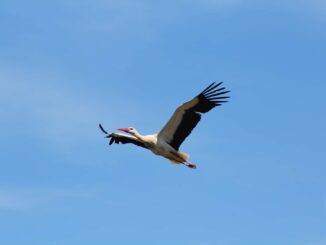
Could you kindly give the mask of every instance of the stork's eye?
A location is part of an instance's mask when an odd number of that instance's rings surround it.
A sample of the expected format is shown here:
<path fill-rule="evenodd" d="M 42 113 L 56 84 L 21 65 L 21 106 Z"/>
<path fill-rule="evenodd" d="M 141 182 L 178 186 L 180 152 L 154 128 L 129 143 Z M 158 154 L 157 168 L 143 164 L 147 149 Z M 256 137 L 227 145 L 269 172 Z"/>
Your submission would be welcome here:
<path fill-rule="evenodd" d="M 133 130 L 132 126 L 131 128 L 130 126 L 129 130 Z"/>

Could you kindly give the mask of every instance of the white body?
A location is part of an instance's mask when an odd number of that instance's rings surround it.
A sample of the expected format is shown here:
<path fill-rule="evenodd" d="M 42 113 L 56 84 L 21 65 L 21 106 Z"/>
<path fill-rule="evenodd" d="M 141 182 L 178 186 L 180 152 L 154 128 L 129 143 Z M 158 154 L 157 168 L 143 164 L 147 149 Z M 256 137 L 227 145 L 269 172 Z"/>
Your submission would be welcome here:
<path fill-rule="evenodd" d="M 164 157 L 168 159 L 174 163 L 181 163 L 186 162 L 188 158 L 185 154 L 181 152 L 176 150 L 171 146 L 163 139 L 159 137 L 158 138 L 158 134 L 146 135 L 142 136 L 134 129 L 135 132 L 133 134 L 138 140 L 142 141 L 149 150 L 150 150 L 155 154 Z"/>

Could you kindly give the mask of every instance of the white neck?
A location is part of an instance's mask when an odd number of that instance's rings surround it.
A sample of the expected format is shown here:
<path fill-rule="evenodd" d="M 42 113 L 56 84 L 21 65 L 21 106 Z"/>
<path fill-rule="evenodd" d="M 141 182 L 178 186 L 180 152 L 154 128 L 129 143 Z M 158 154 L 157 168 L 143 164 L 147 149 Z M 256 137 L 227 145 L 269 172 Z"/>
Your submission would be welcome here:
<path fill-rule="evenodd" d="M 139 132 L 135 130 L 135 133 L 133 135 L 138 139 L 144 142 L 147 141 L 143 138 L 145 137 L 139 133 Z"/>

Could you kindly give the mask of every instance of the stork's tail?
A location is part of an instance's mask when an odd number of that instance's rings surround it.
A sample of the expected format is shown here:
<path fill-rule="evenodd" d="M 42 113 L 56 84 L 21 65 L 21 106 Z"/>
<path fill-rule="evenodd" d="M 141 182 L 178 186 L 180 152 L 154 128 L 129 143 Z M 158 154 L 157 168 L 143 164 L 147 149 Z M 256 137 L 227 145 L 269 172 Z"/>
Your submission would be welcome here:
<path fill-rule="evenodd" d="M 179 157 L 183 160 L 183 162 L 187 162 L 190 156 L 189 155 L 189 154 L 179 151 L 177 152 L 179 153 L 177 153 Z M 175 164 L 178 164 L 183 163 L 179 161 L 177 161 L 170 159 L 171 162 Z"/>
<path fill-rule="evenodd" d="M 183 159 L 185 160 L 183 161 L 188 161 L 188 160 L 190 156 L 189 154 L 179 151 L 178 152 L 179 156 Z"/>
<path fill-rule="evenodd" d="M 186 153 L 181 151 L 178 151 L 178 155 L 180 159 L 181 157 L 182 161 L 181 163 L 181 161 L 177 161 L 172 159 L 170 159 L 171 162 L 175 164 L 186 163 L 187 163 L 187 164 L 184 164 L 191 168 L 196 168 L 196 165 L 191 163 L 188 164 L 188 161 L 189 157 L 190 157 L 189 154 Z"/>
<path fill-rule="evenodd" d="M 179 151 L 178 153 L 181 158 L 184 159 L 184 160 L 183 164 L 190 168 L 194 169 L 198 168 L 197 167 L 194 163 L 188 162 L 189 156 L 190 158 L 189 154 L 182 152 Z"/>

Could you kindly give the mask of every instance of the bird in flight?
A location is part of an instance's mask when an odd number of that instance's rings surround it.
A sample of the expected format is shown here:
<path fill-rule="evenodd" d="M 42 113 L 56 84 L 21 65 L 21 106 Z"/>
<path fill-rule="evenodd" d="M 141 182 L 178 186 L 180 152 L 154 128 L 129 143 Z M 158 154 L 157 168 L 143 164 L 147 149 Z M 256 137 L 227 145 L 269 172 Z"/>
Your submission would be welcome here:
<path fill-rule="evenodd" d="M 182 164 L 190 168 L 196 169 L 196 165 L 188 161 L 189 155 L 178 150 L 180 146 L 196 126 L 201 119 L 201 115 L 209 111 L 215 107 L 221 105 L 226 102 L 229 97 L 227 95 L 230 91 L 225 90 L 225 87 L 222 87 L 222 82 L 217 83 L 215 82 L 211 84 L 199 94 L 191 100 L 178 107 L 170 119 L 160 131 L 159 133 L 148 135 L 141 135 L 134 127 L 122 128 L 117 129 L 128 134 L 112 133 L 108 133 L 99 123 L 99 127 L 106 135 L 106 137 L 110 139 L 109 143 L 110 145 L 114 143 L 119 144 L 119 143 L 126 144 L 130 143 L 147 149 L 151 151 L 155 154 L 166 158 L 175 164 Z"/>

